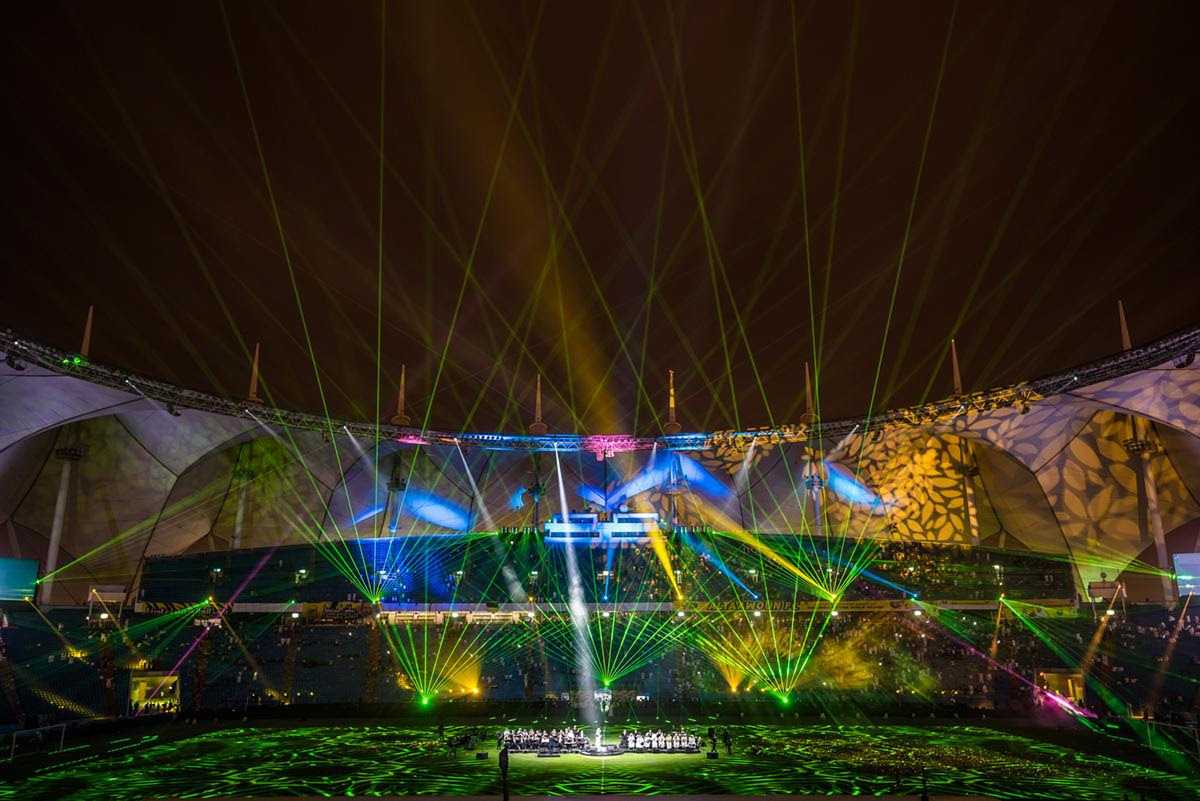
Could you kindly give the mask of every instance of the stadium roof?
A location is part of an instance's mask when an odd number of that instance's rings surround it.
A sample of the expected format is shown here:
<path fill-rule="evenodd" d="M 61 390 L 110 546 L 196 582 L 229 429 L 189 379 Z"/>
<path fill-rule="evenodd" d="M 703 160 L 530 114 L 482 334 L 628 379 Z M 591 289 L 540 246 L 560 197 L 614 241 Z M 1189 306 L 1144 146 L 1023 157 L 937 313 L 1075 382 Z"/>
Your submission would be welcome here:
<path fill-rule="evenodd" d="M 569 505 L 582 505 L 597 488 L 606 496 L 624 486 L 629 507 L 663 512 L 674 496 L 678 522 L 770 534 L 803 530 L 839 535 L 1020 547 L 1071 555 L 1082 581 L 1117 572 L 1155 544 L 1155 504 L 1163 534 L 1200 516 L 1200 373 L 1200 327 L 1049 377 L 856 420 L 668 436 L 565 436 L 412 430 L 360 421 L 336 420 L 194 392 L 82 360 L 3 331 L 0 342 L 10 358 L 0 368 L 0 520 L 6 521 L 0 554 L 43 558 L 55 513 L 64 458 L 74 465 L 66 504 L 58 598 L 79 601 L 91 586 L 129 583 L 144 556 L 228 549 L 241 528 L 240 547 L 303 542 L 326 536 L 377 536 L 385 523 L 404 533 L 527 526 L 533 513 L 527 497 L 535 472 L 546 482 L 560 466 Z M 394 472 L 450 515 L 407 507 L 390 523 L 374 513 Z M 803 478 L 820 474 L 827 488 L 826 521 L 814 522 Z M 682 480 L 685 492 L 672 496 L 663 483 Z"/>

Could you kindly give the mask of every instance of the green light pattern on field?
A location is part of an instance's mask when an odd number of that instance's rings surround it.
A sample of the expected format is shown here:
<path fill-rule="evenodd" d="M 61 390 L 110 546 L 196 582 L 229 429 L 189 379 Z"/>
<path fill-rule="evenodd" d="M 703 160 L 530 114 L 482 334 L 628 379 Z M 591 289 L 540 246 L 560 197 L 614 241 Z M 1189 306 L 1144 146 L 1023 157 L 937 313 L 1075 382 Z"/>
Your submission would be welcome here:
<path fill-rule="evenodd" d="M 732 726 L 735 753 L 712 761 L 701 755 L 626 755 L 604 758 L 569 755 L 551 760 L 521 753 L 512 757 L 510 779 L 514 795 L 626 794 L 895 794 L 919 795 L 922 766 L 927 766 L 931 794 L 982 795 L 1004 799 L 1118 799 L 1130 792 L 1164 800 L 1194 798 L 1192 779 L 1083 750 L 1090 740 L 1076 737 L 1074 749 L 1021 735 L 973 726 Z M 106 801 L 152 797 L 372 796 L 385 795 L 499 795 L 498 774 L 492 742 L 482 744 L 493 756 L 484 762 L 463 749 L 451 755 L 430 730 L 388 726 L 239 728 L 204 733 L 167 743 L 148 737 L 143 748 L 113 747 L 108 755 L 78 759 L 0 788 L 0 799 Z M 461 733 L 461 727 L 449 726 L 446 735 Z"/>

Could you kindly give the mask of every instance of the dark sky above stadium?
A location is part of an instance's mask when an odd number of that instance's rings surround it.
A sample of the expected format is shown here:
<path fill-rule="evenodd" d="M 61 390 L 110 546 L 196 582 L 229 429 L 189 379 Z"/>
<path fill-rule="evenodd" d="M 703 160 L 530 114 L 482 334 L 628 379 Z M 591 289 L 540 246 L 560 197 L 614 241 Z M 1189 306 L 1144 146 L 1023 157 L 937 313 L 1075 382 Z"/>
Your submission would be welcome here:
<path fill-rule="evenodd" d="M 400 364 L 407 363 L 411 407 L 420 422 L 437 383 L 429 420 L 435 427 L 520 430 L 532 412 L 532 376 L 544 374 L 552 429 L 657 431 L 668 367 L 676 370 L 685 429 L 795 421 L 802 410 L 803 361 L 819 361 L 821 413 L 829 419 L 949 394 L 948 339 L 956 335 L 967 387 L 982 388 L 1054 371 L 1119 349 L 1115 302 L 1125 299 L 1135 343 L 1200 321 L 1197 13 L 1190 3 L 633 3 L 605 3 L 113 3 L 25 4 L 8 9 L 4 37 L 3 325 L 61 347 L 76 348 L 88 303 L 97 305 L 92 359 L 224 395 L 244 394 L 252 343 L 263 342 L 263 375 L 277 404 L 374 419 L 378 364 L 383 417 L 389 416 Z"/>

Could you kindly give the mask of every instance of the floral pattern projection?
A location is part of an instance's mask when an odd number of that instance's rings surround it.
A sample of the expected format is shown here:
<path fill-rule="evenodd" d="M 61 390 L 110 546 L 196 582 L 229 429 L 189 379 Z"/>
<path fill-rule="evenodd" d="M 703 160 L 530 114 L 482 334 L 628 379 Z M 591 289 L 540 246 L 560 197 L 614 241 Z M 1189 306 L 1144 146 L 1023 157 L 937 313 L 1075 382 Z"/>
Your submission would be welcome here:
<path fill-rule="evenodd" d="M 1146 469 L 1156 488 L 1163 529 L 1167 532 L 1200 514 L 1200 508 L 1151 428 L 1142 423 L 1142 437 L 1149 441 L 1150 449 L 1139 455 L 1126 446 L 1131 434 L 1130 417 L 1108 411 L 1097 412 L 1087 427 L 1036 474 L 1058 518 L 1067 541 L 1080 566 L 1083 582 L 1097 580 L 1103 564 L 1128 563 L 1153 542 L 1149 527 L 1140 524 L 1138 461 L 1144 459 Z M 1110 578 L 1117 572 L 1109 569 Z"/>
<path fill-rule="evenodd" d="M 1169 363 L 1155 368 L 1095 384 L 1077 391 L 1077 395 L 1108 406 L 1117 411 L 1125 411 L 1158 421 L 1200 438 L 1200 364 L 1186 367 L 1177 367 Z"/>
<path fill-rule="evenodd" d="M 877 508 L 849 504 L 832 496 L 827 504 L 828 514 L 840 530 L 851 536 L 870 536 L 891 539 L 948 543 L 969 543 L 979 535 L 978 522 L 969 530 L 968 492 L 964 484 L 964 454 L 969 466 L 970 454 L 959 437 L 926 429 L 889 424 L 878 436 L 856 434 L 845 438 L 826 457 L 876 493 L 880 502 Z M 979 492 L 973 492 L 973 502 L 977 505 L 986 501 Z"/>
<path fill-rule="evenodd" d="M 1177 468 L 1181 454 L 1172 455 L 1153 420 L 1173 426 L 1169 440 L 1195 445 L 1200 429 L 1200 370 L 1170 367 L 1146 371 L 1053 398 L 1031 398 L 1028 406 L 969 411 L 954 418 L 913 425 L 891 424 L 878 435 L 852 435 L 835 445 L 825 456 L 878 495 L 882 508 L 851 504 L 826 491 L 825 502 L 831 534 L 956 543 L 985 540 L 1000 528 L 1034 550 L 1072 553 L 1081 563 L 1080 582 L 1098 579 L 1103 565 L 1126 565 L 1151 544 L 1149 528 L 1140 523 L 1138 470 L 1142 459 L 1156 488 L 1164 532 L 1200 515 L 1195 490 Z M 802 479 L 818 455 L 793 444 L 753 455 L 751 491 L 742 497 L 743 517 L 747 503 L 760 511 L 751 527 L 761 531 L 812 529 Z M 705 466 L 734 478 L 743 467 L 744 449 L 730 448 L 705 455 Z M 1138 424 L 1139 437 L 1151 445 L 1143 454 L 1126 447 L 1132 434 L 1130 415 L 1111 410 L 1116 406 L 1142 418 Z M 704 506 L 699 504 L 696 523 L 704 523 Z M 791 449 L 797 456 L 780 458 L 780 452 Z M 975 506 L 974 517 L 963 506 L 969 502 Z M 1013 494 L 1023 498 L 1014 511 Z M 992 497 L 1005 501 L 993 509 Z"/>
<path fill-rule="evenodd" d="M 1070 549 L 1059 519 L 1050 507 L 1050 501 L 1036 477 L 1038 471 L 1062 452 L 1090 421 L 1096 410 L 1094 404 L 1061 395 L 1022 407 L 1006 407 L 965 415 L 950 422 L 947 428 L 970 442 L 972 455 L 980 470 L 979 485 L 987 502 L 994 504 L 998 528 L 1017 539 L 1020 544 L 1033 550 L 1062 553 Z M 986 539 L 987 531 L 981 531 L 981 539 Z"/>
<path fill-rule="evenodd" d="M 1126 408 L 1136 415 L 1154 418 L 1195 436 L 1200 430 L 1200 370 L 1171 368 L 1147 371 L 1094 386 L 1082 392 L 1032 402 L 1027 411 L 1009 408 L 967 413 L 952 421 L 931 426 L 953 434 L 920 433 L 918 429 L 886 431 L 880 440 L 865 442 L 857 435 L 840 444 L 832 455 L 850 466 L 861 448 L 861 478 L 884 499 L 893 537 L 961 543 L 968 540 L 964 526 L 969 517 L 961 513 L 964 494 L 957 454 L 959 437 L 974 441 L 972 448 L 993 447 L 1023 464 L 1037 481 L 1059 526 L 1055 536 L 1044 530 L 1012 532 L 1026 545 L 1041 550 L 1069 550 L 1084 563 L 1080 581 L 1098 580 L 1102 564 L 1126 564 L 1152 543 L 1139 521 L 1138 461 L 1144 459 L 1157 491 L 1163 528 L 1166 532 L 1200 514 L 1194 491 L 1181 475 L 1153 424 L 1143 418 L 1138 425 L 1139 437 L 1151 445 L 1143 454 L 1131 453 L 1125 442 L 1132 437 L 1131 417 L 1099 406 Z M 981 521 L 990 518 L 986 483 L 976 479 L 975 501 Z"/>
<path fill-rule="evenodd" d="M 707 470 L 729 482 L 739 495 L 739 503 L 724 509 L 687 495 L 674 498 L 674 518 L 682 524 L 719 526 L 733 523 L 743 528 L 770 533 L 793 532 L 817 534 L 811 497 L 804 481 L 824 459 L 823 477 L 828 478 L 829 470 L 837 470 L 871 490 L 879 500 L 873 504 L 849 502 L 828 488 L 822 495 L 824 533 L 833 536 L 885 538 L 945 542 L 970 542 L 972 534 L 967 532 L 959 438 L 894 424 L 880 438 L 851 435 L 826 453 L 799 443 L 758 442 L 754 445 L 723 443 L 718 449 L 701 454 L 698 460 Z M 657 490 L 648 497 L 651 507 L 668 515 L 673 498 Z"/>
<path fill-rule="evenodd" d="M 1076 555 L 1081 551 L 1100 560 L 1131 559 L 1153 542 L 1139 522 L 1138 460 L 1143 460 L 1156 489 L 1164 533 L 1200 515 L 1196 486 L 1190 486 L 1180 473 L 1159 427 L 1164 425 L 1177 429 L 1187 441 L 1200 435 L 1200 367 L 1176 367 L 1170 363 L 1081 389 L 1074 394 L 1111 409 L 1097 412 L 1086 429 L 1055 459 L 1037 472 Z M 1139 455 L 1126 446 L 1133 435 L 1132 417 L 1144 418 L 1137 421 L 1137 438 L 1149 444 Z M 1084 581 L 1098 579 L 1098 567 L 1084 574 Z"/>

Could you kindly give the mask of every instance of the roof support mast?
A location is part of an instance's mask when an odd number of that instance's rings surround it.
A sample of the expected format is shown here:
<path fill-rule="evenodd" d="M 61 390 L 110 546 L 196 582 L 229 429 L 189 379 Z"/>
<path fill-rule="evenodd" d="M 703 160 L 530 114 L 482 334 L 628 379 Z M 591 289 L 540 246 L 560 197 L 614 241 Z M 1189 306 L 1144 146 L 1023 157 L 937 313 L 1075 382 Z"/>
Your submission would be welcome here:
<path fill-rule="evenodd" d="M 973 546 L 979 544 L 979 526 L 974 484 L 974 478 L 979 472 L 973 455 L 971 442 L 965 437 L 959 435 L 959 465 L 963 498 L 964 531 Z M 952 369 L 955 395 L 960 397 L 964 395 L 963 385 L 955 339 L 951 338 L 950 345 Z M 1000 546 L 1005 547 L 1006 532 L 1001 525 Z"/>
<path fill-rule="evenodd" d="M 1171 567 L 1166 545 L 1154 471 L 1151 467 L 1151 461 L 1159 451 L 1150 423 L 1146 421 L 1146 431 L 1142 431 L 1139 418 L 1129 414 L 1130 437 L 1124 442 L 1125 450 L 1135 459 L 1136 467 L 1138 498 L 1138 519 L 1141 541 L 1143 545 L 1152 539 L 1155 547 L 1157 567 L 1161 569 L 1160 578 L 1164 602 L 1170 603 L 1176 600 L 1171 577 Z M 1118 315 L 1123 351 L 1128 352 L 1133 349 L 1123 302 L 1118 300 Z"/>

